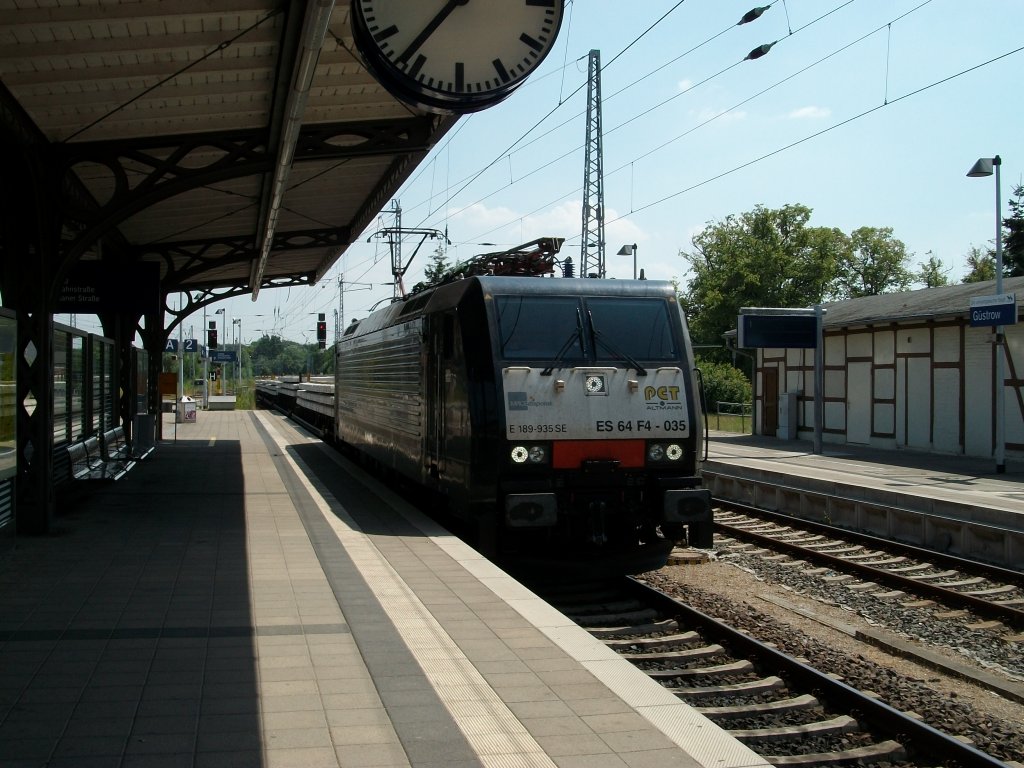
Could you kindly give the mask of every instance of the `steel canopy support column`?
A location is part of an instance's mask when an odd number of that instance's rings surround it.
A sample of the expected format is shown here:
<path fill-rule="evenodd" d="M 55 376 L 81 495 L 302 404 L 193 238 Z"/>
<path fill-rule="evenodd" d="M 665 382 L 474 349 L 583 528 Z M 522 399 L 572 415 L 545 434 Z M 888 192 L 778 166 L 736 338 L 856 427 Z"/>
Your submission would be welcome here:
<path fill-rule="evenodd" d="M 17 318 L 16 364 L 17 368 L 16 413 L 17 480 L 16 485 L 16 530 L 18 534 L 45 534 L 50 530 L 55 514 L 53 451 L 53 339 L 52 318 L 56 292 L 54 284 L 60 261 L 59 244 L 60 224 L 46 184 L 45 170 L 30 157 L 17 152 L 2 153 L 5 178 L 0 195 L 0 211 L 4 252 L 3 295 L 5 305 L 15 310 Z"/>

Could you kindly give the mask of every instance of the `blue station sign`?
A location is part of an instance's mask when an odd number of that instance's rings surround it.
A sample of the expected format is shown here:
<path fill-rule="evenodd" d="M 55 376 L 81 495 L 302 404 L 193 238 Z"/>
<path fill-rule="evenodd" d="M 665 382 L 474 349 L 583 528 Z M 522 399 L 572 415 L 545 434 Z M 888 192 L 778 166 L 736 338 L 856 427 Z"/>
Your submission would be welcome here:
<path fill-rule="evenodd" d="M 237 363 L 237 354 L 235 350 L 211 350 L 210 355 L 210 361 L 214 363 Z"/>
<path fill-rule="evenodd" d="M 1017 306 L 1015 293 L 976 297 L 970 300 L 970 327 L 976 327 L 1010 325 L 1017 323 Z"/>
<path fill-rule="evenodd" d="M 195 338 L 182 339 L 183 352 L 202 352 L 201 346 Z M 165 344 L 164 352 L 177 354 L 179 350 L 179 339 L 168 338 Z"/>

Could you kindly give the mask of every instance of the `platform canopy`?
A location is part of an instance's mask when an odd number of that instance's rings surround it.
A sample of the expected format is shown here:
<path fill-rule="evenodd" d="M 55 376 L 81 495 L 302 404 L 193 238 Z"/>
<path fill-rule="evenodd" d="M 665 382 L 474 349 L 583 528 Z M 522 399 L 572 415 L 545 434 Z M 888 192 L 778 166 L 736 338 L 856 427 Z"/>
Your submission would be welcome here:
<path fill-rule="evenodd" d="M 162 293 L 191 291 L 196 305 L 275 286 L 309 284 L 319 280 L 369 224 L 456 118 L 411 108 L 392 97 L 363 67 L 353 44 L 348 2 L 245 0 L 118 1 L 20 0 L 0 8 L 0 135 L 3 158 L 23 158 L 35 179 L 44 178 L 44 204 L 54 206 L 60 242 L 52 274 L 63 277 L 81 260 L 114 259 L 121 264 L 152 262 L 159 265 Z M 22 184 L 10 162 L 3 163 L 0 184 Z"/>

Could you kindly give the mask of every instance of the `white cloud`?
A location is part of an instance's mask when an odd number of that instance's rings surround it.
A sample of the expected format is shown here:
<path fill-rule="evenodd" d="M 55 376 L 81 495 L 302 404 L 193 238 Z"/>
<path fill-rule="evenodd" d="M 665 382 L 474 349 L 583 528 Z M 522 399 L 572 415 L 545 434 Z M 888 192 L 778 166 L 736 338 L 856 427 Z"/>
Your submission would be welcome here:
<path fill-rule="evenodd" d="M 694 84 L 692 80 L 688 79 L 683 79 L 677 82 L 677 88 L 680 93 L 685 92 L 693 88 Z"/>
<path fill-rule="evenodd" d="M 829 117 L 831 113 L 830 109 L 824 107 L 812 106 L 806 106 L 794 110 L 788 113 L 787 118 L 792 119 L 823 119 Z"/>

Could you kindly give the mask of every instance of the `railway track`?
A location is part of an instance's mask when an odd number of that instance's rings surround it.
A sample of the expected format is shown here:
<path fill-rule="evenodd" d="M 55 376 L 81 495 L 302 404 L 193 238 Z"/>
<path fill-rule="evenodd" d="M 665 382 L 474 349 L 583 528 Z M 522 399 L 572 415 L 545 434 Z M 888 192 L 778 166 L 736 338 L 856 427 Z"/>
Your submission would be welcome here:
<path fill-rule="evenodd" d="M 738 504 L 717 503 L 715 519 L 717 546 L 723 553 L 737 547 L 753 545 L 788 556 L 795 563 L 808 563 L 821 569 L 818 574 L 836 588 L 891 600 L 897 599 L 915 607 L 927 607 L 931 602 L 934 611 L 966 610 L 988 623 L 984 627 L 991 632 L 1011 639 L 1024 628 L 1024 573 L 922 549 Z"/>
<path fill-rule="evenodd" d="M 692 608 L 632 577 L 620 582 L 540 591 L 550 602 L 622 656 L 776 766 L 880 765 L 923 766 L 956 765 L 962 768 L 1005 768 L 1006 763 L 887 705 L 871 694 L 858 691 L 839 679 Z"/>

